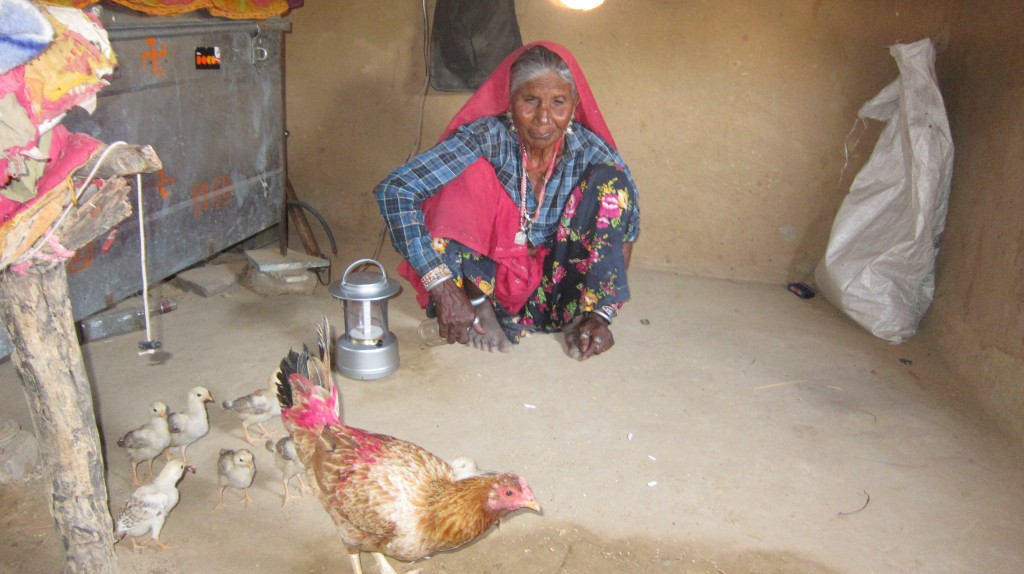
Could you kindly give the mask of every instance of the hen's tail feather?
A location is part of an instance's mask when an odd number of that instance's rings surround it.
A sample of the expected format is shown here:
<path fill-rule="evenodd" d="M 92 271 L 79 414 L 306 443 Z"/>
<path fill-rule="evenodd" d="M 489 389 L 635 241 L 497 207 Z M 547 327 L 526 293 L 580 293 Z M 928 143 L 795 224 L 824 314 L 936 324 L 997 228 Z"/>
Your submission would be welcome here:
<path fill-rule="evenodd" d="M 317 325 L 316 329 L 318 337 L 318 360 L 314 359 L 310 359 L 309 377 L 316 385 L 326 389 L 331 389 L 330 372 L 332 367 L 330 360 L 330 345 L 331 337 L 329 324 L 325 315 L 321 323 Z"/>
<path fill-rule="evenodd" d="M 340 395 L 332 376 L 333 367 L 331 354 L 332 338 L 329 322 L 327 316 L 322 316 L 322 320 L 317 326 L 319 360 L 310 358 L 310 378 L 317 385 L 328 391 L 335 397 L 334 408 L 339 420 L 341 420 L 341 410 Z"/>
<path fill-rule="evenodd" d="M 294 401 L 290 379 L 291 374 L 301 374 L 308 377 L 308 349 L 303 345 L 303 349 L 300 353 L 292 349 L 290 350 L 287 356 L 282 359 L 277 375 L 277 382 L 278 400 L 283 409 L 293 408 Z"/>
<path fill-rule="evenodd" d="M 317 327 L 319 354 L 322 363 L 330 370 L 332 367 L 330 352 L 331 342 L 331 333 L 329 323 L 327 317 L 323 315 L 322 322 Z"/>

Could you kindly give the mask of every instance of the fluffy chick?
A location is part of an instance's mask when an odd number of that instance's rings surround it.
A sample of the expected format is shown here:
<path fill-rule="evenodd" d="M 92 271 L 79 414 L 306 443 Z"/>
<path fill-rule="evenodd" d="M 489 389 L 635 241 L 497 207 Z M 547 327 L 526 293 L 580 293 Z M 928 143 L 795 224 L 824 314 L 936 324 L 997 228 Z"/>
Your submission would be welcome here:
<path fill-rule="evenodd" d="M 272 440 L 267 440 L 265 444 L 267 450 L 274 453 L 274 465 L 281 471 L 284 490 L 284 499 L 283 506 L 287 504 L 291 497 L 289 487 L 290 479 L 297 476 L 300 483 L 300 495 L 304 496 L 307 487 L 303 477 L 305 469 L 298 457 L 294 443 L 291 438 L 286 436 L 280 439 L 276 443 Z"/>
<path fill-rule="evenodd" d="M 168 410 L 166 403 L 155 401 L 150 407 L 150 420 L 145 424 L 129 432 L 117 440 L 117 446 L 124 448 L 131 462 L 133 479 L 132 486 L 137 486 L 143 482 L 138 478 L 137 465 L 145 461 L 149 461 L 149 470 L 146 480 L 153 479 L 153 460 L 170 445 L 170 434 L 167 420 Z"/>
<path fill-rule="evenodd" d="M 171 433 L 170 446 L 180 448 L 182 459 L 187 464 L 186 450 L 188 446 L 207 435 L 210 428 L 206 403 L 214 400 L 209 390 L 201 386 L 196 386 L 189 390 L 187 397 L 187 406 L 185 411 L 168 414 L 168 425 Z M 168 459 L 172 455 L 168 451 Z"/>
<path fill-rule="evenodd" d="M 484 471 L 480 469 L 474 459 L 467 457 L 458 457 L 450 462 L 455 478 L 456 481 L 477 476 L 497 474 L 490 471 Z"/>
<path fill-rule="evenodd" d="M 224 490 L 229 487 L 243 490 L 243 498 L 247 507 L 252 500 L 247 490 L 252 486 L 256 472 L 255 462 L 253 453 L 246 449 L 235 450 L 229 449 L 221 449 L 218 463 L 218 481 L 221 486 L 219 500 L 216 509 L 221 509 L 227 506 L 224 502 Z"/>
<path fill-rule="evenodd" d="M 137 488 L 126 501 L 124 506 L 117 518 L 115 526 L 116 542 L 128 535 L 132 537 L 133 551 L 137 551 L 148 543 L 138 544 L 137 539 L 148 533 L 160 551 L 171 547 L 159 540 L 162 528 L 169 513 L 179 502 L 179 492 L 176 485 L 186 471 L 195 473 L 195 469 L 181 461 L 174 460 L 167 463 L 154 480 Z"/>
<path fill-rule="evenodd" d="M 276 387 L 258 389 L 251 393 L 232 400 L 223 400 L 222 405 L 223 409 L 233 412 L 240 419 L 245 440 L 251 444 L 255 444 L 249 432 L 249 426 L 256 425 L 263 433 L 263 439 L 272 439 L 276 437 L 266 429 L 262 424 L 280 415 L 280 404 L 276 398 Z M 272 384 L 276 384 L 276 374 L 271 378 Z"/>

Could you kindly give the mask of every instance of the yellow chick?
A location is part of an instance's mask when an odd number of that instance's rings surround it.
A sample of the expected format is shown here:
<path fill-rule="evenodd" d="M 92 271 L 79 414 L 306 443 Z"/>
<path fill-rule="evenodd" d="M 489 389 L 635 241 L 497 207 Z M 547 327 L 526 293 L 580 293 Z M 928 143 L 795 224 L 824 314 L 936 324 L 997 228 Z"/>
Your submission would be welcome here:
<path fill-rule="evenodd" d="M 160 534 L 169 513 L 177 504 L 179 499 L 179 492 L 176 485 L 186 471 L 195 473 L 195 469 L 181 461 L 174 460 L 167 463 L 155 480 L 139 487 L 130 495 L 117 518 L 115 526 L 115 537 L 118 542 L 127 535 L 132 537 L 133 551 L 137 551 L 147 543 L 138 544 L 136 539 L 148 533 L 160 551 L 171 547 L 160 541 Z"/>
<path fill-rule="evenodd" d="M 227 506 L 224 502 L 224 491 L 229 487 L 243 490 L 243 498 L 247 507 L 249 502 L 253 502 L 249 494 L 248 490 L 253 484 L 256 472 L 255 462 L 253 453 L 246 449 L 235 450 L 229 449 L 221 449 L 218 464 L 218 481 L 221 486 L 218 503 L 215 509 L 223 509 Z"/>
<path fill-rule="evenodd" d="M 223 409 L 233 412 L 240 419 L 245 440 L 251 444 L 255 444 L 249 432 L 249 427 L 255 425 L 263 432 L 263 440 L 275 438 L 262 424 L 280 416 L 280 405 L 277 399 L 276 388 L 276 371 L 267 388 L 258 389 L 251 393 L 232 400 L 223 400 L 222 405 Z"/>
<path fill-rule="evenodd" d="M 151 419 L 146 424 L 129 432 L 117 440 L 117 445 L 125 449 L 132 464 L 133 487 L 141 484 L 137 472 L 137 465 L 145 461 L 149 461 L 149 472 L 146 480 L 153 478 L 153 460 L 169 447 L 171 439 L 167 419 L 168 413 L 167 404 L 156 400 L 150 407 Z"/>
<path fill-rule="evenodd" d="M 279 439 L 276 443 L 272 440 L 267 440 L 265 444 L 266 449 L 274 454 L 274 465 L 281 471 L 284 490 L 285 495 L 283 505 L 286 505 L 291 497 L 289 486 L 290 480 L 297 476 L 300 483 L 300 495 L 304 496 L 307 487 L 303 477 L 305 469 L 302 463 L 299 459 L 292 439 L 288 436 Z"/>
<path fill-rule="evenodd" d="M 206 403 L 214 401 L 210 391 L 203 387 L 197 386 L 189 390 L 187 397 L 187 406 L 185 411 L 171 413 L 168 417 L 168 423 L 171 435 L 170 446 L 180 448 L 182 459 L 187 465 L 186 449 L 190 445 L 208 434 L 210 428 Z M 170 451 L 167 456 L 170 458 Z"/>

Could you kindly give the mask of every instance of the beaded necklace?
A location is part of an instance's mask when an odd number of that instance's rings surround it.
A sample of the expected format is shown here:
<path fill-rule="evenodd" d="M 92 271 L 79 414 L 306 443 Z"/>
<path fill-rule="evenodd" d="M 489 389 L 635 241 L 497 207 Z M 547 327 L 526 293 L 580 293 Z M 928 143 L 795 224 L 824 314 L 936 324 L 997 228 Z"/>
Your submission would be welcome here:
<path fill-rule="evenodd" d="M 515 234 L 514 242 L 518 245 L 526 245 L 532 225 L 537 219 L 545 197 L 546 186 L 553 172 L 554 167 L 563 139 L 559 138 L 555 145 L 554 151 L 546 167 L 546 172 L 537 197 L 537 208 L 531 216 L 527 216 L 526 207 L 527 175 L 528 156 L 525 147 L 520 141 L 522 156 L 522 170 L 520 192 L 521 198 L 519 231 Z"/>

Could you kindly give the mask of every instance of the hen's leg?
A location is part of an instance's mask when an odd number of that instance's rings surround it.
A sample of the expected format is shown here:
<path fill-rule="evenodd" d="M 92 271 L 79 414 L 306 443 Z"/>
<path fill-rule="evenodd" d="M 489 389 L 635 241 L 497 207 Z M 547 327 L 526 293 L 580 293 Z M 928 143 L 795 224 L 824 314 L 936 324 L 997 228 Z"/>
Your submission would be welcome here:
<path fill-rule="evenodd" d="M 245 504 L 246 508 L 247 508 L 250 502 L 255 503 L 255 502 L 250 496 L 248 491 L 249 489 L 244 487 L 243 492 L 243 497 Z"/>
<path fill-rule="evenodd" d="M 227 487 L 226 485 L 221 487 L 220 491 L 218 504 L 213 509 L 223 509 L 228 506 L 224 503 L 224 492 Z"/>
<path fill-rule="evenodd" d="M 171 546 L 163 543 L 160 540 L 160 536 L 166 515 L 165 513 L 164 515 L 154 518 L 151 531 L 151 539 L 156 544 L 158 552 L 171 548 Z"/>
<path fill-rule="evenodd" d="M 158 551 L 161 551 L 173 548 L 171 545 L 163 543 L 158 539 L 154 539 L 154 541 L 158 548 Z"/>
<path fill-rule="evenodd" d="M 244 438 L 245 440 L 251 444 L 255 444 L 253 442 L 247 426 L 243 421 L 241 424 L 243 430 Z"/>
<path fill-rule="evenodd" d="M 359 560 L 360 554 L 358 551 L 354 553 L 350 552 L 348 554 L 353 573 L 354 574 L 362 574 L 360 559 Z"/>
<path fill-rule="evenodd" d="M 257 423 L 257 425 L 263 433 L 263 439 L 268 440 L 273 440 L 277 438 L 275 434 L 269 431 L 264 427 L 262 423 Z"/>
<path fill-rule="evenodd" d="M 132 485 L 133 487 L 137 486 L 142 483 L 138 480 L 137 471 L 137 463 L 131 460 L 132 470 L 133 480 Z"/>
<path fill-rule="evenodd" d="M 381 574 L 397 574 L 393 567 L 389 564 L 386 558 L 383 554 L 376 552 L 371 553 L 376 560 Z"/>

